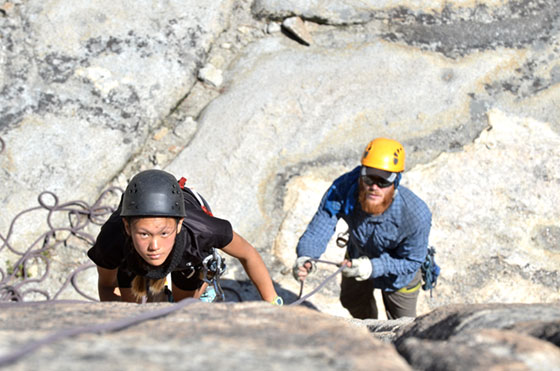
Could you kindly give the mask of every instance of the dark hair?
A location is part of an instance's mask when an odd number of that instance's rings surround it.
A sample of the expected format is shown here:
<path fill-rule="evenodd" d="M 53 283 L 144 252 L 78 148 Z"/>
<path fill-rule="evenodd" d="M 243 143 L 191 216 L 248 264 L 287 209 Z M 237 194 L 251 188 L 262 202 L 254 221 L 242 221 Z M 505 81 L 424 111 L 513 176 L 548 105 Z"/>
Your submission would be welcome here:
<path fill-rule="evenodd" d="M 126 220 L 129 225 L 130 225 L 138 219 L 145 218 L 147 218 L 147 216 L 124 216 L 123 218 Z M 169 218 L 171 218 L 175 219 L 177 225 L 179 225 L 179 222 L 184 218 L 180 217 L 175 217 L 169 216 Z M 158 217 L 162 217 L 167 218 L 167 216 L 155 216 Z"/>

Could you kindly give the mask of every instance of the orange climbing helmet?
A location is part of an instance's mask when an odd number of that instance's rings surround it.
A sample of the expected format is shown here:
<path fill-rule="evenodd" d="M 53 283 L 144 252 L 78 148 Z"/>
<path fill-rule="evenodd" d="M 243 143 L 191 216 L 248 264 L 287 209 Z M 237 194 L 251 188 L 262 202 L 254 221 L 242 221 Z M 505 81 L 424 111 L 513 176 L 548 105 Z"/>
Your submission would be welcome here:
<path fill-rule="evenodd" d="M 361 162 L 362 165 L 368 167 L 383 170 L 394 173 L 399 173 L 404 171 L 405 165 L 405 154 L 404 147 L 398 142 L 394 140 L 385 138 L 376 138 L 367 145 L 364 151 Z"/>

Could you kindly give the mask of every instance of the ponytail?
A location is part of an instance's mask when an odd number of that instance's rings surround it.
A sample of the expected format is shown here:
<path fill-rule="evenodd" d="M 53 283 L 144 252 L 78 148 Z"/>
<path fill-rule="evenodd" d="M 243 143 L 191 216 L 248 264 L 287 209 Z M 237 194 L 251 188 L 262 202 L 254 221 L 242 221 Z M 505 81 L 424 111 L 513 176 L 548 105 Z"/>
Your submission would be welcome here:
<path fill-rule="evenodd" d="M 165 277 L 160 279 L 154 280 L 149 279 L 145 277 L 136 275 L 132 282 L 132 292 L 137 300 L 141 300 L 145 296 L 149 295 L 154 296 L 161 293 L 164 289 L 166 281 Z"/>

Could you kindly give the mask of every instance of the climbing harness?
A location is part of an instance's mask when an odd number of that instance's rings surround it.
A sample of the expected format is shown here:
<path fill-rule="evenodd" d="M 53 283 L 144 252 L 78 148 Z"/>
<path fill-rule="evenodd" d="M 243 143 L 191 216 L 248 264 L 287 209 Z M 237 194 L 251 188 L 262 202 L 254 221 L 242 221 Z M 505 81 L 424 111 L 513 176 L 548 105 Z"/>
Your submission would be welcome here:
<path fill-rule="evenodd" d="M 429 247 L 427 255 L 425 260 L 421 267 L 422 277 L 424 283 L 421 288 L 426 291 L 430 289 L 430 297 L 432 297 L 432 289 L 436 287 L 438 277 L 440 273 L 440 267 L 436 264 L 435 259 L 435 254 L 436 252 L 434 247 Z"/>
<path fill-rule="evenodd" d="M 403 293 L 411 293 L 415 292 L 420 289 L 421 285 L 422 287 L 422 282 L 421 280 L 418 284 L 411 288 L 404 287 L 398 290 L 398 292 Z"/>

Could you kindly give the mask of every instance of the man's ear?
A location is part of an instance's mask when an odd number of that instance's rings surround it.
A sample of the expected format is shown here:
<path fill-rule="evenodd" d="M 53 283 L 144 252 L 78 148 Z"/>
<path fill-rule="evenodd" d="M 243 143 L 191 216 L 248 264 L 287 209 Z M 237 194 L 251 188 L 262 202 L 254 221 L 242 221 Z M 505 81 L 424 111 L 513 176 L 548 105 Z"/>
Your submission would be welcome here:
<path fill-rule="evenodd" d="M 128 222 L 125 218 L 122 218 L 123 223 L 125 228 L 125 231 L 127 235 L 131 236 L 130 228 L 130 224 Z"/>
<path fill-rule="evenodd" d="M 182 224 L 184 220 L 184 218 L 182 218 L 178 221 L 177 230 L 177 234 L 180 233 L 182 226 Z"/>

